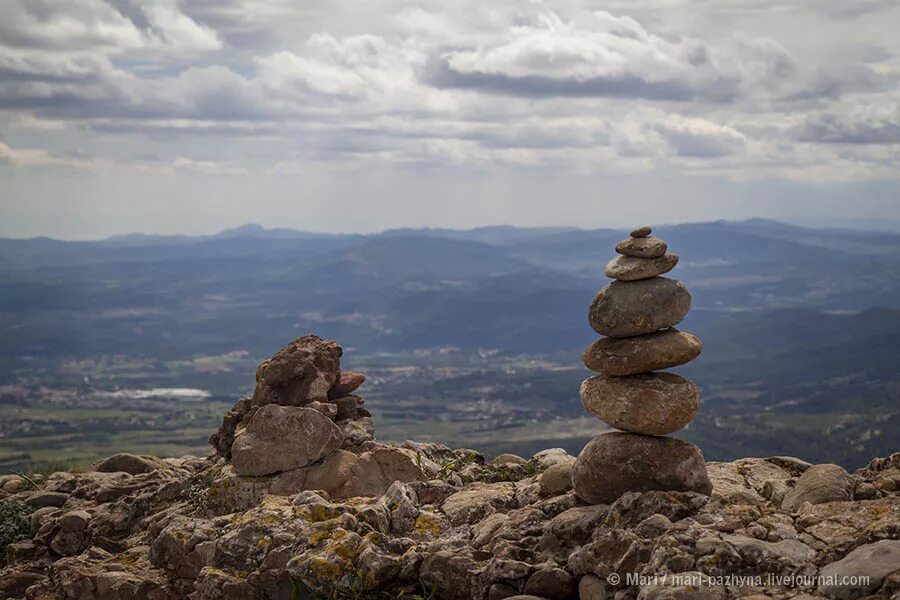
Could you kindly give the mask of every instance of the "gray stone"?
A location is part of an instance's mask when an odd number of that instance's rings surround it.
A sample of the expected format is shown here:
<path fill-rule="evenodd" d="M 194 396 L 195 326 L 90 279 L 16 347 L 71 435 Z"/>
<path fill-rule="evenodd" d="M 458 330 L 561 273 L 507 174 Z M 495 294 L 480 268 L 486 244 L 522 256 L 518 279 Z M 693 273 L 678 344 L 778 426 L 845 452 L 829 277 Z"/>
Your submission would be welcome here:
<path fill-rule="evenodd" d="M 805 501 L 814 504 L 819 504 L 827 502 L 851 500 L 855 486 L 855 481 L 842 467 L 832 464 L 821 464 L 810 467 L 801 475 L 793 489 L 786 493 L 782 502 L 782 510 L 789 511 L 796 511 Z"/>
<path fill-rule="evenodd" d="M 44 575 L 37 573 L 24 571 L 22 572 L 14 572 L 4 576 L 0 576 L 0 597 L 5 598 L 23 598 L 27 589 L 31 586 L 37 584 L 45 579 Z"/>
<path fill-rule="evenodd" d="M 380 496 L 396 481 L 406 483 L 416 481 L 427 481 L 427 476 L 416 462 L 414 453 L 397 448 L 381 448 L 359 455 L 358 460 L 350 466 L 351 477 L 342 489 L 337 493 L 337 497 Z"/>
<path fill-rule="evenodd" d="M 341 446 L 344 438 L 340 428 L 320 412 L 306 408 L 270 404 L 260 408 L 247 420 L 244 428 L 238 430 L 231 450 L 233 468 L 239 476 L 261 476 L 303 467 L 320 460 Z"/>
<path fill-rule="evenodd" d="M 633 238 L 644 238 L 650 236 L 653 230 L 648 226 L 642 226 L 631 231 L 629 235 Z"/>
<path fill-rule="evenodd" d="M 546 568 L 534 572 L 528 579 L 523 589 L 523 594 L 538 596 L 554 600 L 563 600 L 571 594 L 574 584 L 572 576 L 565 570 L 558 568 Z"/>
<path fill-rule="evenodd" d="M 639 258 L 628 256 L 617 256 L 608 262 L 604 271 L 607 277 L 623 281 L 633 281 L 647 279 L 659 276 L 670 271 L 677 265 L 679 258 L 677 254 L 667 253 L 660 257 L 652 259 Z"/>
<path fill-rule="evenodd" d="M 642 587 L 638 595 L 638 600 L 723 600 L 727 597 L 725 588 L 707 575 L 700 572 L 682 572 L 668 574 L 664 577 L 660 577 L 660 582 Z"/>
<path fill-rule="evenodd" d="M 351 371 L 342 371 L 339 379 L 334 385 L 329 392 L 329 397 L 334 399 L 347 396 L 360 387 L 366 381 L 366 376 L 362 373 Z"/>
<path fill-rule="evenodd" d="M 518 595 L 518 590 L 509 584 L 501 583 L 496 583 L 491 585 L 488 591 L 488 595 L 487 600 L 504 600 L 514 596 Z"/>
<path fill-rule="evenodd" d="M 622 338 L 651 333 L 678 324 L 684 317 L 691 307 L 691 296 L 684 284 L 679 281 L 661 277 L 656 277 L 651 279 L 629 282 L 615 281 L 603 288 L 594 299 L 589 310 L 589 323 L 596 332 L 612 337 Z"/>
<path fill-rule="evenodd" d="M 489 464 L 494 466 L 509 465 L 525 465 L 528 461 L 524 458 L 515 454 L 505 453 L 506 454 L 501 454 L 492 459 Z"/>
<path fill-rule="evenodd" d="M 623 377 L 593 376 L 583 381 L 580 390 L 581 401 L 587 411 L 613 427 L 630 432 L 648 435 L 660 435 L 677 431 L 689 423 L 699 409 L 699 390 L 694 383 L 680 376 L 669 373 L 648 373 Z"/>
<path fill-rule="evenodd" d="M 540 491 L 545 495 L 551 496 L 563 494 L 572 488 L 572 463 L 566 462 L 554 465 L 542 472 L 539 479 Z"/>
<path fill-rule="evenodd" d="M 91 516 L 88 512 L 81 510 L 74 510 L 66 513 L 60 517 L 58 523 L 62 529 L 70 531 L 85 531 L 87 528 L 91 520 Z"/>
<path fill-rule="evenodd" d="M 690 491 L 708 495 L 712 490 L 701 451 L 694 445 L 673 438 L 648 436 L 628 433 L 612 432 L 602 434 L 592 439 L 578 456 L 573 471 L 574 490 L 577 496 L 586 502 L 596 504 L 612 502 L 627 492 L 642 492 L 654 490 L 671 491 Z"/>
<path fill-rule="evenodd" d="M 515 506 L 515 485 L 506 481 L 497 483 L 490 483 L 472 484 L 465 489 L 450 496 L 443 502 L 441 509 L 450 519 L 451 523 L 455 525 L 474 523 L 495 512 L 499 509 L 508 509 Z"/>
<path fill-rule="evenodd" d="M 38 491 L 33 493 L 24 500 L 25 505 L 37 508 L 44 507 L 54 507 L 58 508 L 63 506 L 69 497 L 69 494 L 58 492 Z"/>
<path fill-rule="evenodd" d="M 609 596 L 606 582 L 602 580 L 597 576 L 588 574 L 582 577 L 579 582 L 578 589 L 578 596 L 579 600 L 608 600 Z"/>
<path fill-rule="evenodd" d="M 584 364 L 591 370 L 613 376 L 623 376 L 660 370 L 688 363 L 700 355 L 702 347 L 700 340 L 693 335 L 671 328 L 652 333 L 628 338 L 601 338 L 590 345 L 583 353 Z"/>
<path fill-rule="evenodd" d="M 868 583 L 859 583 L 854 586 L 838 583 L 824 583 L 817 588 L 819 593 L 838 600 L 850 600 L 871 594 L 880 588 L 886 576 L 900 570 L 900 540 L 883 540 L 858 547 L 841 559 L 824 566 L 819 573 L 820 577 L 833 578 L 849 577 L 868 578 Z"/>
<path fill-rule="evenodd" d="M 326 402 L 332 389 L 339 380 L 342 349 L 334 340 L 326 340 L 314 335 L 306 335 L 295 340 L 277 352 L 269 359 L 260 364 L 256 372 L 257 383 L 252 399 L 252 406 L 263 406 L 269 404 L 275 404 L 287 406 L 301 406 L 313 401 Z"/>
<path fill-rule="evenodd" d="M 643 237 L 639 238 L 633 237 L 618 243 L 615 248 L 616 252 L 623 255 L 633 257 L 649 259 L 658 258 L 666 254 L 667 246 L 666 242 L 659 238 L 655 237 Z"/>
<path fill-rule="evenodd" d="M 120 453 L 109 457 L 100 461 L 93 466 L 93 471 L 104 472 L 125 472 L 133 475 L 150 472 L 166 465 L 164 462 L 158 458 L 150 456 L 141 456 L 125 453 Z"/>

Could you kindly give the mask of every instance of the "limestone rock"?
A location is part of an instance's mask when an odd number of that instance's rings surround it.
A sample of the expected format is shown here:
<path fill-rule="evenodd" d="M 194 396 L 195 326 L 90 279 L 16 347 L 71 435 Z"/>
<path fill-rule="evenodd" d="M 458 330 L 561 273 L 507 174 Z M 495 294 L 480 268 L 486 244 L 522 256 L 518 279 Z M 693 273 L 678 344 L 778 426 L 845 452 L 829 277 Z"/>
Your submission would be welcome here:
<path fill-rule="evenodd" d="M 660 578 L 660 582 L 642 587 L 638 596 L 638 600 L 723 600 L 727 597 L 725 587 L 715 581 L 706 574 L 701 572 L 682 572 L 668 575 L 664 578 Z"/>
<path fill-rule="evenodd" d="M 633 237 L 619 242 L 615 247 L 615 251 L 620 254 L 631 257 L 650 259 L 658 258 L 666 254 L 667 246 L 666 242 L 659 238 L 650 236 L 641 238 Z"/>
<path fill-rule="evenodd" d="M 569 596 L 573 590 L 574 584 L 572 576 L 564 569 L 550 567 L 536 571 L 528 578 L 523 589 L 523 594 L 547 598 L 553 600 L 563 600 Z"/>
<path fill-rule="evenodd" d="M 642 226 L 631 231 L 629 235 L 633 238 L 643 238 L 648 237 L 652 233 L 652 229 L 648 226 Z"/>
<path fill-rule="evenodd" d="M 465 523 L 470 524 L 476 522 L 500 509 L 508 509 L 515 506 L 515 489 L 512 483 L 502 482 L 490 484 L 476 484 L 465 490 L 456 493 L 447 498 L 441 506 L 442 511 L 448 516 L 454 525 Z"/>
<path fill-rule="evenodd" d="M 329 391 L 329 397 L 333 399 L 344 397 L 350 395 L 362 385 L 366 380 L 366 376 L 362 373 L 351 371 L 341 371 L 339 379 Z"/>
<path fill-rule="evenodd" d="M 563 494 L 572 488 L 572 463 L 558 463 L 548 468 L 540 475 L 539 482 L 540 488 L 542 493 L 549 496 Z"/>
<path fill-rule="evenodd" d="M 782 503 L 782 509 L 786 511 L 795 511 L 806 501 L 816 505 L 827 502 L 851 500 L 856 481 L 841 467 L 833 464 L 821 464 L 809 467 L 798 480 L 794 488 L 787 492 Z"/>
<path fill-rule="evenodd" d="M 23 502 L 27 505 L 35 508 L 48 507 L 54 507 L 58 508 L 63 506 L 69 498 L 69 494 L 60 492 L 38 491 L 30 494 Z"/>
<path fill-rule="evenodd" d="M 689 423 L 699 409 L 699 390 L 694 383 L 680 376 L 664 372 L 615 377 L 601 375 L 593 376 L 583 381 L 580 391 L 581 400 L 586 410 L 613 427 L 625 431 L 649 435 L 661 435 L 679 430 Z"/>
<path fill-rule="evenodd" d="M 351 452 L 338 449 L 329 455 L 321 462 L 308 467 L 304 483 L 304 489 L 311 490 L 322 490 L 333 496 L 339 495 L 342 490 L 353 476 L 354 466 L 359 462 L 359 458 Z"/>
<path fill-rule="evenodd" d="M 133 475 L 143 473 L 147 473 L 159 468 L 163 467 L 167 464 L 158 458 L 150 456 L 141 456 L 125 453 L 119 453 L 97 462 L 93 467 L 93 471 L 104 472 L 125 472 Z"/>
<path fill-rule="evenodd" d="M 234 406 L 223 414 L 222 423 L 218 430 L 210 435 L 208 442 L 212 445 L 217 454 L 223 457 L 227 460 L 231 460 L 231 450 L 234 440 L 235 433 L 238 427 L 248 413 L 251 407 L 251 399 L 247 396 L 237 401 Z"/>
<path fill-rule="evenodd" d="M 596 504 L 612 502 L 627 492 L 634 491 L 641 492 L 653 490 L 672 491 L 690 491 L 708 495 L 712 490 L 701 451 L 694 445 L 672 438 L 647 436 L 628 433 L 612 432 L 599 435 L 591 440 L 578 456 L 573 471 L 573 482 L 576 495 L 586 502 Z"/>
<path fill-rule="evenodd" d="M 357 462 L 350 467 L 351 476 L 347 483 L 337 494 L 341 497 L 372 496 L 380 496 L 396 481 L 407 483 L 415 481 L 426 481 L 427 477 L 416 462 L 414 453 L 398 448 L 390 448 L 386 447 L 363 453 L 359 455 Z"/>
<path fill-rule="evenodd" d="M 583 353 L 584 364 L 591 370 L 612 376 L 623 376 L 660 370 L 688 363 L 698 357 L 702 347 L 699 339 L 692 335 L 670 328 L 658 332 L 626 338 L 601 338 L 590 345 Z"/>
<path fill-rule="evenodd" d="M 684 317 L 691 307 L 691 296 L 684 284 L 679 281 L 661 277 L 656 277 L 651 279 L 629 282 L 615 281 L 603 288 L 594 299 L 589 310 L 589 323 L 596 332 L 615 338 L 622 338 L 651 333 L 678 324 Z"/>
<path fill-rule="evenodd" d="M 301 406 L 313 401 L 326 402 L 332 389 L 339 380 L 342 349 L 334 340 L 326 340 L 314 335 L 306 335 L 295 340 L 258 366 L 256 375 L 257 383 L 252 399 L 252 406 L 263 406 L 269 404 L 289 406 Z"/>
<path fill-rule="evenodd" d="M 849 600 L 869 595 L 880 588 L 886 576 L 894 572 L 900 571 L 900 540 L 883 540 L 858 547 L 843 558 L 827 565 L 821 569 L 819 576 L 826 578 L 857 577 L 857 585 L 851 585 L 839 583 L 821 585 L 818 589 L 819 593 L 840 600 Z"/>
<path fill-rule="evenodd" d="M 609 261 L 604 269 L 607 277 L 623 281 L 633 281 L 647 279 L 659 276 L 670 271 L 677 265 L 679 258 L 677 254 L 667 253 L 658 258 L 650 259 L 627 256 L 618 256 Z"/>
<path fill-rule="evenodd" d="M 231 451 L 233 468 L 238 475 L 249 476 L 261 476 L 306 466 L 323 458 L 341 446 L 344 438 L 340 428 L 320 412 L 307 408 L 269 404 L 258 409 L 247 421 L 244 428 L 238 430 Z"/>
<path fill-rule="evenodd" d="M 490 464 L 495 466 L 510 465 L 525 465 L 528 461 L 524 458 L 514 454 L 506 453 L 504 454 L 500 454 L 490 461 Z"/>

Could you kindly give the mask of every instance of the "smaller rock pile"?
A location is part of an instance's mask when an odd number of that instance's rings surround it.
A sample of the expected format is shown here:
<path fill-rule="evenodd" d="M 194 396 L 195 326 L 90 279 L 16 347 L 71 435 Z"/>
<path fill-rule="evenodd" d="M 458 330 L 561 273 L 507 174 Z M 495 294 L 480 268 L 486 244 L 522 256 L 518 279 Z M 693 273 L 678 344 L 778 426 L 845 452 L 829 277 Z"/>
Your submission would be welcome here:
<path fill-rule="evenodd" d="M 689 491 L 710 494 L 711 488 L 702 453 L 696 446 L 664 435 L 686 427 L 699 409 L 699 390 L 693 382 L 675 374 L 657 371 L 687 363 L 700 355 L 701 345 L 697 337 L 673 328 L 685 317 L 691 306 L 691 296 L 684 283 L 660 276 L 674 269 L 679 256 L 667 252 L 667 242 L 652 236 L 649 226 L 633 230 L 630 237 L 616 245 L 617 256 L 606 265 L 605 275 L 616 280 L 598 292 L 589 310 L 589 323 L 595 331 L 606 336 L 591 344 L 584 352 L 584 365 L 600 374 L 586 379 L 579 390 L 582 403 L 588 412 L 621 432 L 600 434 L 588 443 L 579 456 L 573 470 L 573 478 L 576 494 L 585 501 L 598 504 L 612 502 L 626 492 L 658 490 Z"/>
<path fill-rule="evenodd" d="M 232 508 L 252 505 L 265 494 L 289 495 L 305 490 L 320 490 L 337 497 L 380 495 L 394 481 L 414 481 L 424 477 L 413 454 L 374 442 L 374 427 L 370 412 L 361 406 L 365 400 L 354 393 L 367 379 L 360 372 L 341 371 L 340 362 L 343 350 L 337 342 L 308 334 L 295 340 L 258 366 L 254 394 L 241 399 L 224 415 L 222 425 L 208 440 L 217 453 L 229 462 L 213 485 L 215 499 Z"/>

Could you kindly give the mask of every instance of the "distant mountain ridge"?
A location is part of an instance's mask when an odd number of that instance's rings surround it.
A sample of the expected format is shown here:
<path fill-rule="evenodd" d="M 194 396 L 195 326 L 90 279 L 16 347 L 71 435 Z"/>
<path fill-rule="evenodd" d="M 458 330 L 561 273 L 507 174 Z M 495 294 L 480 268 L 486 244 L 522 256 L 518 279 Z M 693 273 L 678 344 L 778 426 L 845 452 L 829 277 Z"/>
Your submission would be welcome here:
<path fill-rule="evenodd" d="M 616 230 L 491 227 L 468 230 L 395 230 L 373 235 L 331 235 L 247 226 L 207 237 L 131 237 L 92 242 L 64 242 L 45 239 L 0 241 L 0 316 L 17 327 L 0 331 L 0 354 L 10 356 L 32 353 L 71 351 L 75 346 L 121 351 L 137 346 L 159 353 L 175 339 L 195 335 L 200 342 L 182 341 L 172 351 L 192 348 L 193 352 L 267 349 L 284 337 L 284 331 L 309 330 L 345 340 L 351 345 L 375 351 L 412 349 L 445 345 L 497 348 L 513 352 L 550 352 L 576 348 L 585 341 L 583 313 L 593 294 L 604 284 L 603 267 L 624 232 Z M 859 311 L 875 307 L 900 309 L 900 235 L 823 231 L 757 219 L 740 222 L 715 222 L 659 227 L 659 233 L 682 258 L 676 274 L 692 288 L 698 320 L 726 312 L 798 308 L 826 311 Z M 109 315 L 134 314 L 134 308 L 153 307 L 151 312 L 123 320 Z"/>

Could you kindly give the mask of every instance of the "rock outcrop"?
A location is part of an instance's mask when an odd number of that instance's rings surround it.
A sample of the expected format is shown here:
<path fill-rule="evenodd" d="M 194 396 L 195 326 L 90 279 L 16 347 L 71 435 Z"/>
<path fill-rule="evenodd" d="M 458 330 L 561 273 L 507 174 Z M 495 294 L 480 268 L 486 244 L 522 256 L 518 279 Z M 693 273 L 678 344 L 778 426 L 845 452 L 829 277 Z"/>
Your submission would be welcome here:
<path fill-rule="evenodd" d="M 578 461 L 560 449 L 547 449 L 527 458 L 506 454 L 488 462 L 477 452 L 428 443 L 385 444 L 374 440 L 371 417 L 360 412 L 354 393 L 364 377 L 339 371 L 340 346 L 308 335 L 279 353 L 272 372 L 261 366 L 257 392 L 229 413 L 212 441 L 215 450 L 209 457 L 158 458 L 123 454 L 108 458 L 81 472 L 58 472 L 45 477 L 0 476 L 0 531 L 6 563 L 0 570 L 0 597 L 39 600 L 239 600 L 355 599 L 440 600 L 606 600 L 726 598 L 787 599 L 897 598 L 900 589 L 900 453 L 875 460 L 852 475 L 833 465 L 812 465 L 788 456 L 705 464 L 697 448 L 672 438 L 628 433 L 603 434 L 588 444 Z"/>
<path fill-rule="evenodd" d="M 95 471 L 52 474 L 35 489 L 1 494 L 0 507 L 22 506 L 22 534 L 5 548 L 7 564 L 0 572 L 0 598 L 104 600 L 362 598 L 486 600 L 522 596 L 547 600 L 657 598 L 890 599 L 900 592 L 900 496 L 885 481 L 900 482 L 900 453 L 875 461 L 850 477 L 854 499 L 860 489 L 872 490 L 866 499 L 807 502 L 785 511 L 777 490 L 796 488 L 803 475 L 782 457 L 709 464 L 711 495 L 687 491 L 623 491 L 611 504 L 588 504 L 565 485 L 547 485 L 563 478 L 575 459 L 561 451 L 536 455 L 519 463 L 488 464 L 479 454 L 436 445 L 408 443 L 382 447 L 357 475 L 363 477 L 410 453 L 425 470 L 420 480 L 391 482 L 381 493 L 339 500 L 320 488 L 282 496 L 262 491 L 252 498 L 218 494 L 214 485 L 230 469 L 223 457 L 160 459 L 156 469 L 136 474 Z M 643 455 L 650 465 L 637 483 L 657 475 L 652 462 L 674 447 Z M 336 466 L 318 474 L 315 486 L 336 487 L 323 481 L 342 469 Z M 655 444 L 683 444 L 666 437 L 634 436 Z M 29 502 L 46 494 L 58 494 L 63 503 Z M 602 484 L 613 485 L 628 473 L 618 472 Z M 352 452 L 337 450 L 325 460 L 331 460 Z M 842 576 L 855 577 L 852 583 L 836 584 Z"/>
<path fill-rule="evenodd" d="M 658 276 L 671 270 L 678 263 L 678 256 L 667 252 L 667 243 L 651 235 L 649 226 L 633 230 L 631 237 L 615 246 L 619 256 L 607 264 L 606 275 L 617 280 L 600 290 L 589 308 L 589 322 L 594 331 L 607 336 L 590 345 L 583 354 L 585 366 L 600 373 L 585 380 L 580 389 L 581 402 L 589 413 L 623 433 L 603 433 L 588 443 L 577 459 L 573 470 L 574 492 L 586 502 L 611 503 L 627 492 L 641 492 L 653 490 L 690 491 L 709 494 L 711 487 L 702 453 L 697 447 L 682 441 L 660 437 L 683 428 L 693 419 L 699 407 L 700 391 L 693 382 L 675 374 L 656 371 L 688 363 L 700 354 L 701 344 L 695 336 L 674 329 L 690 309 L 691 295 L 681 282 Z"/>

